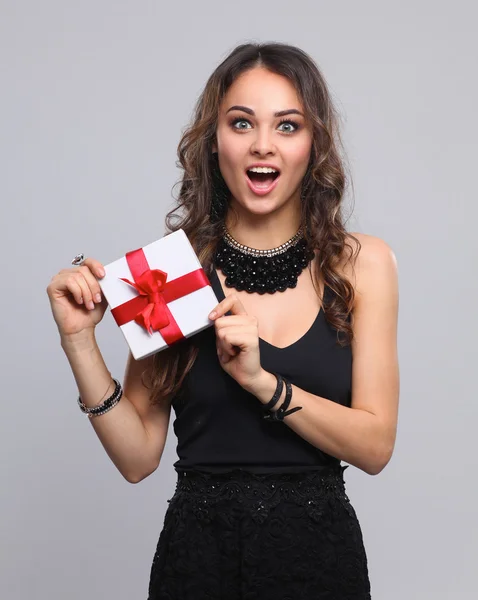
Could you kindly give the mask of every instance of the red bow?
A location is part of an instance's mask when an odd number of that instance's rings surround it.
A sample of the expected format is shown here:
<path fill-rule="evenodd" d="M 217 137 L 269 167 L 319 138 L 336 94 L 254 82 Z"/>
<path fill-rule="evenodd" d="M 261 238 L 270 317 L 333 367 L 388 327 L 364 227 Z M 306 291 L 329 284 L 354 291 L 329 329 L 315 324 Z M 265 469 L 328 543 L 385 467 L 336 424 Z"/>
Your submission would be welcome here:
<path fill-rule="evenodd" d="M 148 303 L 145 308 L 138 313 L 134 319 L 135 322 L 143 327 L 151 334 L 169 325 L 170 321 L 168 314 L 170 312 L 163 297 L 162 293 L 166 284 L 167 274 L 159 269 L 146 271 L 136 279 L 136 284 L 125 278 L 119 278 L 132 286 L 138 291 L 140 295 L 147 297 Z"/>

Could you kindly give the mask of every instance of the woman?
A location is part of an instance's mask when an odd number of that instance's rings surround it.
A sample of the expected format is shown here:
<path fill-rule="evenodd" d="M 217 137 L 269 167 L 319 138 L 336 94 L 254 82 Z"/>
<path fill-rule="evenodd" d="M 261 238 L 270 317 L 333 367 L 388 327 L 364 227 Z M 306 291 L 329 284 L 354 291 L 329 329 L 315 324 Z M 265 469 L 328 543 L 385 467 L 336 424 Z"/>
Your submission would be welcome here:
<path fill-rule="evenodd" d="M 341 459 L 372 475 L 378 474 L 391 458 L 396 436 L 399 385 L 396 340 L 398 305 L 396 262 L 391 248 L 379 238 L 345 231 L 341 211 L 345 180 L 336 116 L 324 78 L 310 57 L 298 48 L 281 44 L 247 44 L 237 47 L 212 74 L 198 102 L 193 122 L 181 140 L 178 154 L 184 174 L 177 206 L 167 216 L 168 231 L 183 227 L 209 276 L 220 303 L 210 316 L 214 326 L 139 363 L 129 355 L 123 385 L 111 378 L 95 341 L 94 330 L 107 308 L 97 281 L 103 275 L 101 263 L 91 257 L 55 276 L 48 288 L 52 309 L 80 394 L 81 404 L 111 459 L 128 481 L 138 483 L 159 466 L 166 439 L 172 406 L 175 410 L 174 430 L 178 438 L 177 485 L 167 511 L 151 569 L 149 599 L 307 599 L 360 600 L 371 597 L 366 554 L 358 518 L 346 494 Z"/>

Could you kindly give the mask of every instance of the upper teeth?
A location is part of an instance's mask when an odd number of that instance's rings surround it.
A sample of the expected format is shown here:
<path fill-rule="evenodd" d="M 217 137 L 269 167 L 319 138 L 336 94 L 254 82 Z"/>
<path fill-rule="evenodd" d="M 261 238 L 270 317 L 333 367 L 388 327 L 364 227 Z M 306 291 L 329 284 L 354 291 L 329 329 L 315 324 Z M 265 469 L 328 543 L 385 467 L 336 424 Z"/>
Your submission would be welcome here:
<path fill-rule="evenodd" d="M 260 173 L 273 173 L 278 172 L 274 169 L 269 167 L 253 167 L 248 170 L 250 171 Z"/>

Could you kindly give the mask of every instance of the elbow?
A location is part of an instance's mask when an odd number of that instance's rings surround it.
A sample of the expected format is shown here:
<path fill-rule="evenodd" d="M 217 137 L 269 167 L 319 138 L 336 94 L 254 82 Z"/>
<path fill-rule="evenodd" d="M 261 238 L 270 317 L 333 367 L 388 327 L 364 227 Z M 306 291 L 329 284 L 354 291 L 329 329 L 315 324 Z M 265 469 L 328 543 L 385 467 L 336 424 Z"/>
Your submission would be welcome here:
<path fill-rule="evenodd" d="M 393 453 L 393 448 L 387 451 L 375 454 L 374 459 L 367 470 L 368 475 L 377 475 L 383 471 L 390 461 Z"/>
<path fill-rule="evenodd" d="M 143 479 L 139 477 L 135 474 L 128 473 L 121 471 L 120 472 L 123 477 L 127 482 L 132 484 L 137 483 Z"/>
<path fill-rule="evenodd" d="M 127 482 L 132 484 L 136 484 L 140 482 L 148 477 L 156 470 L 159 465 L 155 465 L 154 468 L 145 471 L 132 473 L 122 473 L 124 478 Z"/>
<path fill-rule="evenodd" d="M 377 463 L 367 469 L 367 474 L 374 476 L 379 474 L 385 467 L 387 463 Z"/>
<path fill-rule="evenodd" d="M 129 476 L 123 475 L 125 479 L 128 483 L 134 484 L 138 483 L 144 479 L 146 477 L 141 477 Z"/>
<path fill-rule="evenodd" d="M 136 484 L 140 482 L 144 479 L 148 477 L 150 473 L 146 474 L 140 475 L 128 475 L 123 474 L 124 477 L 127 482 L 132 484 Z"/>
<path fill-rule="evenodd" d="M 381 430 L 374 442 L 369 454 L 368 468 L 367 468 L 366 472 L 371 475 L 377 475 L 383 471 L 390 461 L 393 454 L 396 439 L 395 432 L 391 433 Z"/>

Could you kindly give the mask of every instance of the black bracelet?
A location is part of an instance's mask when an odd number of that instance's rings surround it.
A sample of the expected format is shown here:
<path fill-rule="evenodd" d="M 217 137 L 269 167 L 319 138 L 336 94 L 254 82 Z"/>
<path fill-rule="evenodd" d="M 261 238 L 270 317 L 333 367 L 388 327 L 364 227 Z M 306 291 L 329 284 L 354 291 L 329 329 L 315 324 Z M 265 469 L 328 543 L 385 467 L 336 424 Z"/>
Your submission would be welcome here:
<path fill-rule="evenodd" d="M 283 403 L 276 412 L 272 411 L 264 416 L 264 419 L 272 421 L 277 421 L 282 420 L 282 414 L 288 406 L 290 402 L 292 393 L 292 389 L 291 385 L 287 380 L 283 379 L 283 383 L 285 381 L 286 389 L 285 399 Z"/>
<path fill-rule="evenodd" d="M 277 385 L 274 394 L 269 402 L 265 405 L 263 407 L 264 412 L 267 412 L 275 406 L 279 400 L 282 393 L 284 381 L 281 375 L 277 373 L 273 373 L 277 380 Z"/>
<path fill-rule="evenodd" d="M 292 386 L 290 382 L 284 379 L 286 387 L 286 394 L 285 399 L 283 403 L 277 411 L 271 413 L 268 417 L 271 421 L 283 421 L 284 417 L 294 413 L 303 408 L 301 407 L 296 407 L 292 409 L 287 411 L 291 401 L 292 395 Z"/>

